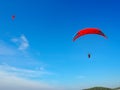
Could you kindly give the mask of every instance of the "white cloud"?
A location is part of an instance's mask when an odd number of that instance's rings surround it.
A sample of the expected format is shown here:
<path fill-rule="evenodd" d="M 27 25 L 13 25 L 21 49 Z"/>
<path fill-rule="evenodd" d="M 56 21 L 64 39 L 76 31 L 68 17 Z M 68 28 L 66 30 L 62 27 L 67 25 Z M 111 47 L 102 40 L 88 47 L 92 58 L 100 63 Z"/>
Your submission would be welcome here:
<path fill-rule="evenodd" d="M 6 72 L 2 71 L 0 71 L 0 90 L 42 90 L 40 89 L 44 90 L 48 90 L 54 88 L 52 86 L 44 82 L 41 81 L 37 82 L 39 81 L 35 81 L 27 79 L 26 79 L 12 75 Z"/>
<path fill-rule="evenodd" d="M 27 38 L 23 35 L 19 38 L 21 38 L 21 45 L 19 47 L 20 50 L 24 50 L 28 48 L 29 44 Z"/>
<path fill-rule="evenodd" d="M 42 75 L 46 76 L 44 75 L 48 76 L 52 74 L 51 73 L 44 71 L 38 71 L 34 70 L 22 69 L 10 66 L 6 64 L 2 64 L 4 65 L 0 65 L 0 90 L 79 90 L 79 88 L 73 87 L 63 86 L 59 85 L 59 82 L 58 84 L 54 83 L 49 82 L 51 81 L 37 80 L 37 81 L 33 79 L 30 78 L 33 77 L 41 77 Z"/>
<path fill-rule="evenodd" d="M 24 69 L 18 68 L 11 66 L 10 66 L 6 64 L 2 64 L 4 65 L 0 65 L 0 71 L 3 71 L 8 73 L 13 76 L 17 76 L 25 78 L 27 77 L 28 78 L 39 78 L 46 75 L 53 75 L 53 73 L 47 71 L 42 69 L 43 70 L 36 70 Z"/>
<path fill-rule="evenodd" d="M 46 76 L 44 75 L 51 75 L 51 73 L 46 71 L 35 70 L 23 69 L 10 66 L 6 64 L 2 64 L 4 65 L 0 65 L 0 90 L 42 90 L 40 89 L 44 90 L 48 90 L 53 89 L 53 86 L 41 80 L 36 81 L 31 79 L 32 77 L 36 77 L 38 78 L 42 76 L 42 75 Z"/>
<path fill-rule="evenodd" d="M 24 75 L 26 74 L 29 76 L 27 77 L 32 77 L 27 74 L 36 74 L 40 72 L 39 71 L 35 71 L 31 70 L 23 69 L 18 68 L 6 65 L 5 63 L 4 65 L 0 65 L 0 90 L 79 90 L 79 88 L 69 87 L 67 87 L 59 85 L 55 85 L 55 83 L 50 83 L 50 82 L 48 83 L 47 81 L 39 80 L 38 81 L 32 80 L 30 78 L 26 78 L 26 76 L 22 77 L 24 76 L 20 77 L 19 74 L 24 73 Z M 49 75 L 49 73 L 44 73 L 44 75 Z M 14 73 L 15 72 L 17 73 Z"/>
<path fill-rule="evenodd" d="M 14 38 L 10 39 L 13 40 L 11 41 L 17 44 L 18 45 L 18 49 L 21 50 L 25 50 L 29 47 L 29 43 L 25 35 L 22 35 L 18 38 Z"/>

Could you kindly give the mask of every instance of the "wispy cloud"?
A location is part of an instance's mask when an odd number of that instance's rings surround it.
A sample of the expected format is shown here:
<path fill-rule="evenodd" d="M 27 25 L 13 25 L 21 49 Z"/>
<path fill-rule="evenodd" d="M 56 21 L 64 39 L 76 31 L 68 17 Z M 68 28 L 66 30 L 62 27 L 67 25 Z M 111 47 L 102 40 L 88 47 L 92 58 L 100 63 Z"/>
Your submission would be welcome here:
<path fill-rule="evenodd" d="M 13 76 L 17 76 L 25 78 L 27 77 L 28 78 L 39 78 L 46 75 L 53 75 L 53 73 L 52 72 L 48 72 L 48 71 L 42 69 L 38 70 L 32 70 L 28 69 L 18 68 L 11 66 L 10 66 L 6 64 L 2 64 L 1 66 L 0 64 L 0 71 L 3 71 L 8 73 Z M 42 66 L 41 68 L 43 68 Z"/>
<path fill-rule="evenodd" d="M 40 82 L 32 80 L 23 78 L 13 75 L 10 74 L 10 73 L 2 71 L 0 71 L 0 90 L 42 90 L 40 89 L 45 90 L 49 90 L 53 88 L 51 84 L 50 86 L 49 84 L 42 81 L 38 81 Z"/>
<path fill-rule="evenodd" d="M 29 52 L 26 50 L 29 46 L 29 42 L 24 34 L 19 37 L 10 39 L 8 40 L 12 40 L 13 43 L 9 42 L 9 41 L 7 42 L 3 40 L 2 39 L 2 43 L 0 40 L 0 55 L 5 55 L 1 58 L 0 56 L 1 61 L 0 63 L 4 63 L 5 64 L 0 64 L 0 90 L 67 90 L 65 89 L 57 86 L 56 84 L 57 83 L 52 81 L 57 81 L 55 80 L 57 79 L 53 80 L 55 75 L 56 78 L 56 73 L 54 73 L 45 69 L 46 64 L 42 63 L 34 58 L 35 57 L 31 56 L 31 52 Z M 13 42 L 15 44 L 17 45 L 17 49 L 15 46 L 14 48 Z M 27 55 L 24 53 L 27 53 L 29 57 L 23 57 Z M 4 61 L 4 57 L 5 58 L 7 57 L 8 60 Z M 30 66 L 23 66 L 25 65 L 32 65 L 29 67 Z M 20 65 L 16 67 L 16 64 Z M 26 51 L 24 52 L 20 53 L 22 52 L 20 51 Z M 37 54 L 40 55 L 40 53 Z M 8 58 L 11 57 L 11 59 Z M 13 65 L 15 66 L 10 66 Z M 12 58 L 11 56 L 12 54 Z M 7 63 L 9 64 L 6 64 Z M 24 62 L 24 65 L 23 64 Z"/>
<path fill-rule="evenodd" d="M 0 90 L 76 90 L 74 89 L 79 90 L 78 88 L 74 87 L 70 87 L 57 84 L 53 82 L 53 84 L 51 81 L 47 81 L 42 79 L 41 80 L 35 80 L 31 78 L 36 77 L 38 78 L 36 79 L 39 79 L 39 77 L 46 76 L 54 75 L 53 73 L 43 70 L 36 70 L 24 69 L 18 68 L 11 66 L 10 66 L 6 64 L 2 64 L 1 66 L 0 64 Z"/>
<path fill-rule="evenodd" d="M 42 70 L 31 70 L 18 68 L 11 66 L 10 66 L 6 64 L 2 64 L 1 66 L 0 64 L 0 90 L 68 90 L 64 88 L 63 88 L 59 86 L 59 87 L 53 84 L 43 80 L 37 80 L 37 81 L 33 79 L 30 78 L 34 77 L 41 77 L 42 75 L 46 76 L 45 75 L 47 76 L 52 74 L 52 73 Z"/>
<path fill-rule="evenodd" d="M 30 66 L 26 66 L 28 67 L 32 67 L 36 68 L 36 70 L 40 71 L 45 71 L 45 66 L 46 64 L 42 62 L 41 61 L 41 60 L 38 61 L 35 57 L 34 59 L 35 55 L 34 56 L 33 52 L 29 52 L 26 50 L 29 46 L 29 44 L 27 38 L 26 39 L 25 35 L 21 35 L 20 37 L 16 38 L 9 38 L 9 41 L 1 40 L 0 41 L 0 57 L 1 55 L 0 59 L 1 59 L 0 63 L 6 63 L 6 61 L 9 65 L 9 63 L 13 63 L 13 65 L 16 64 L 22 65 L 24 62 L 24 65 L 32 65 Z M 15 45 L 15 43 L 17 45 L 17 49 Z M 43 72 L 41 72 L 42 75 Z M 22 50 L 23 52 L 20 51 Z M 11 42 L 12 40 L 12 44 Z M 7 67 L 9 67 L 8 65 Z M 40 74 L 39 72 L 38 74 Z"/>
<path fill-rule="evenodd" d="M 80 79 L 82 79 L 86 77 L 82 75 L 81 75 L 80 75 L 75 78 Z"/>
<path fill-rule="evenodd" d="M 21 36 L 17 38 L 13 38 L 11 39 L 12 41 L 13 42 L 17 44 L 18 45 L 18 49 L 21 50 L 25 50 L 29 47 L 29 43 L 25 35 L 21 35 Z"/>

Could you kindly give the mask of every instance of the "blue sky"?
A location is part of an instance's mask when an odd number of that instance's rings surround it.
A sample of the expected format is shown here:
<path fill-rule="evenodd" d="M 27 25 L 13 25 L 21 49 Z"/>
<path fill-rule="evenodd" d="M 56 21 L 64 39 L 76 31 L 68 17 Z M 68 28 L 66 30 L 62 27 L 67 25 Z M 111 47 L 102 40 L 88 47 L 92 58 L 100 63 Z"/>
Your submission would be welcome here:
<path fill-rule="evenodd" d="M 76 0 L 33 0 L 27 1 L 29 0 L 0 0 L 0 78 L 4 78 L 0 82 L 1 84 L 4 80 L 4 85 L 8 85 L 9 88 L 12 85 L 16 84 L 16 88 L 24 84 L 21 82 L 25 82 L 26 87 L 33 85 L 33 87 L 42 88 L 48 89 L 52 88 L 58 88 L 66 90 L 68 89 L 77 89 L 89 87 L 94 86 L 102 86 L 115 87 L 120 85 L 120 77 L 119 79 L 120 73 L 119 71 L 120 67 L 120 42 L 119 44 L 120 38 L 119 39 L 120 31 L 120 23 L 119 25 L 120 17 L 120 8 L 118 0 Z M 96 27 L 101 29 L 106 35 L 109 39 L 105 39 L 98 35 L 87 35 L 80 38 L 75 42 L 71 42 L 73 37 L 77 31 L 87 27 Z M 91 59 L 86 58 L 88 53 L 91 53 Z M 12 15 L 16 15 L 14 20 L 11 19 Z M 12 80 L 13 84 L 7 83 Z M 12 78 L 8 77 L 11 75 Z"/>

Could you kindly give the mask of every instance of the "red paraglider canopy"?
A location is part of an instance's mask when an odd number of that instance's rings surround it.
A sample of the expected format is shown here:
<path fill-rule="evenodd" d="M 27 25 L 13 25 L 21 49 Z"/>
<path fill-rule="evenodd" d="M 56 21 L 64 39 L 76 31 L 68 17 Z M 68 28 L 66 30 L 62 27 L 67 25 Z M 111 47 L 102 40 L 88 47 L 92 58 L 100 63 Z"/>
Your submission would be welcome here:
<path fill-rule="evenodd" d="M 16 19 L 15 18 L 15 15 L 12 15 L 12 20 Z"/>
<path fill-rule="evenodd" d="M 74 41 L 78 38 L 87 34 L 97 34 L 102 36 L 106 38 L 108 38 L 106 36 L 100 29 L 96 28 L 87 28 L 83 29 L 77 32 L 78 33 L 74 36 L 73 41 Z"/>

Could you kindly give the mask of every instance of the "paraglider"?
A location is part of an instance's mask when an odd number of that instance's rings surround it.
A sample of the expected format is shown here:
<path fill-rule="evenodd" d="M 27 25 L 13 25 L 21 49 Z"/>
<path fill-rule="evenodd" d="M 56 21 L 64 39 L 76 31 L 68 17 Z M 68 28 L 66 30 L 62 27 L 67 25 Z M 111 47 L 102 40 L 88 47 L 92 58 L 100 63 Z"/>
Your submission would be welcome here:
<path fill-rule="evenodd" d="M 77 32 L 78 33 L 74 36 L 73 41 L 74 41 L 78 38 L 85 35 L 90 34 L 95 34 L 100 35 L 106 38 L 108 38 L 106 36 L 100 29 L 96 28 L 86 28 L 84 29 L 83 29 Z"/>
<path fill-rule="evenodd" d="M 12 20 L 16 19 L 15 18 L 15 15 L 12 15 Z"/>
<path fill-rule="evenodd" d="M 73 41 L 74 41 L 80 37 L 86 35 L 90 34 L 94 34 L 102 36 L 105 38 L 107 38 L 107 37 L 100 29 L 96 28 L 86 28 L 84 29 L 83 29 L 77 32 L 75 36 L 73 37 Z M 91 58 L 91 54 L 89 52 L 88 54 L 88 58 Z"/>
<path fill-rule="evenodd" d="M 89 59 L 91 56 L 89 52 L 88 57 Z"/>

